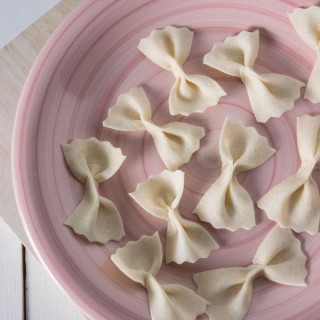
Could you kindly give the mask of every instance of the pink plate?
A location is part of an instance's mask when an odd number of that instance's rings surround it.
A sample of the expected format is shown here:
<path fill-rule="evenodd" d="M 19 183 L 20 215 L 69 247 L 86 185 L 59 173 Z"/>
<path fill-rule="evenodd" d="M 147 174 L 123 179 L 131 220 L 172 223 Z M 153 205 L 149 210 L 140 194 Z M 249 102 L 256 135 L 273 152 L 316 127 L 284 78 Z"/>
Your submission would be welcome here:
<path fill-rule="evenodd" d="M 127 241 L 137 239 L 143 234 L 152 234 L 159 229 L 164 240 L 166 223 L 146 213 L 135 204 L 127 194 L 151 174 L 160 172 L 164 167 L 149 136 L 143 132 L 124 133 L 102 128 L 102 121 L 119 94 L 127 91 L 134 86 L 144 86 L 153 106 L 154 120 L 158 124 L 180 119 L 205 127 L 207 135 L 202 142 L 202 147 L 182 169 L 186 172 L 186 186 L 180 208 L 183 215 L 196 220 L 192 212 L 200 197 L 219 174 L 218 139 L 223 120 L 227 116 L 254 127 L 269 139 L 271 145 L 277 149 L 276 155 L 260 167 L 240 175 L 239 179 L 255 200 L 262 196 L 268 189 L 295 171 L 299 164 L 295 138 L 296 116 L 304 114 L 317 114 L 319 106 L 300 99 L 294 109 L 278 119 L 272 119 L 266 124 L 258 124 L 252 114 L 245 89 L 240 81 L 213 71 L 202 64 L 202 57 L 213 45 L 242 30 L 261 29 L 261 44 L 256 67 L 257 71 L 283 73 L 303 81 L 307 80 L 315 60 L 315 54 L 297 35 L 286 14 L 297 7 L 315 4 L 318 0 L 205 0 L 111 1 L 86 1 L 65 20 L 44 47 L 29 76 L 24 89 L 15 123 L 13 147 L 13 162 L 15 191 L 20 212 L 31 240 L 42 261 L 58 282 L 75 301 L 87 316 L 93 319 L 122 320 L 134 320 L 149 319 L 146 293 L 143 288 L 120 273 L 110 260 L 110 255 Z M 62 224 L 82 197 L 83 187 L 69 174 L 59 145 L 75 138 L 84 138 L 92 136 L 110 141 L 128 156 L 119 173 L 103 184 L 101 191 L 117 205 L 123 219 L 127 236 L 119 243 L 113 242 L 106 245 L 90 244 Z M 218 80 L 228 94 L 217 107 L 209 108 L 205 113 L 187 117 L 169 117 L 167 100 L 174 79 L 171 74 L 153 64 L 137 50 L 138 41 L 154 30 L 168 25 L 187 26 L 195 31 L 193 47 L 185 66 L 187 72 L 207 74 Z M 320 237 L 301 234 L 300 238 L 308 258 L 308 288 L 282 286 L 260 279 L 255 282 L 251 307 L 246 319 L 268 320 L 273 319 L 315 320 L 320 318 Z M 213 268 L 232 266 L 245 266 L 250 264 L 257 247 L 273 225 L 257 208 L 257 226 L 250 231 L 232 232 L 207 228 L 223 248 L 194 264 L 163 265 L 158 279 L 164 283 L 181 283 L 191 288 L 196 288 L 190 279 L 193 273 Z"/>

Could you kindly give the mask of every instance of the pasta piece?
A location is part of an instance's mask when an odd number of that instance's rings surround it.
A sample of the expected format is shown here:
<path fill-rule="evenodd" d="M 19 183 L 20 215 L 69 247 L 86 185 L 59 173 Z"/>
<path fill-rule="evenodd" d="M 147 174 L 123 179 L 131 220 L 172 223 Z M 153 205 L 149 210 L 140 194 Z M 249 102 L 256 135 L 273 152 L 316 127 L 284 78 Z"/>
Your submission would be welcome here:
<path fill-rule="evenodd" d="M 157 217 L 168 221 L 166 247 L 166 263 L 175 262 L 180 264 L 186 261 L 190 262 L 194 262 L 201 258 L 207 258 L 211 250 L 219 248 L 218 244 L 214 241 L 210 235 L 202 226 L 195 222 L 184 219 L 179 213 L 178 209 L 179 203 L 183 193 L 184 183 L 184 172 L 178 170 L 174 172 L 166 170 L 158 175 L 150 176 L 146 181 L 139 184 L 135 192 L 129 194 L 144 210 Z"/>
<path fill-rule="evenodd" d="M 286 179 L 274 187 L 257 202 L 258 207 L 265 211 L 269 218 L 277 222 L 283 227 L 292 229 L 297 232 L 301 232 L 305 231 L 313 235 L 317 233 L 319 229 L 320 215 L 320 200 L 318 188 L 316 183 L 312 177 L 312 171 L 320 165 L 320 115 L 314 117 L 307 115 L 297 118 L 297 138 L 298 148 L 301 160 L 301 165 L 297 172 Z"/>
<path fill-rule="evenodd" d="M 142 236 L 139 240 L 128 242 L 123 248 L 119 248 L 111 257 L 116 266 L 128 277 L 134 281 L 139 283 L 147 289 L 150 314 L 152 320 L 194 320 L 199 315 L 204 314 L 208 302 L 189 289 L 181 285 L 175 284 L 170 284 L 162 285 L 157 281 L 156 276 L 161 268 L 163 257 L 161 244 L 158 231 L 153 236 Z"/>
<path fill-rule="evenodd" d="M 290 229 L 282 229 L 278 226 L 275 226 L 266 237 L 261 244 L 253 260 L 253 264 L 247 267 L 235 267 L 216 269 L 196 274 L 192 277 L 197 285 L 197 293 L 209 302 L 206 311 L 210 320 L 222 319 L 225 320 L 240 320 L 244 318 L 248 311 L 251 302 L 252 288 L 253 280 L 259 277 L 265 277 L 270 280 L 279 284 L 294 286 L 306 286 L 305 279 L 307 275 L 306 265 L 306 258 L 301 249 L 301 244 L 299 240 L 294 237 Z"/>
<path fill-rule="evenodd" d="M 215 228 L 225 228 L 229 230 L 234 231 L 240 228 L 251 229 L 255 224 L 255 216 L 254 205 L 249 194 L 239 183 L 236 177 L 238 173 L 252 169 L 260 165 L 273 155 L 275 150 L 269 146 L 266 138 L 258 134 L 254 128 L 250 127 L 246 127 L 240 123 L 231 120 L 227 118 L 222 129 L 219 142 L 220 146 L 220 153 L 222 164 L 222 169 L 220 177 L 215 181 L 204 195 L 198 204 L 194 212 L 199 216 L 200 220 L 210 223 Z"/>
<path fill-rule="evenodd" d="M 294 10 L 292 13 L 288 14 L 292 24 L 298 34 L 309 46 L 315 50 L 317 54 L 317 58 L 312 71 L 309 78 L 305 92 L 304 98 L 309 100 L 314 103 L 320 102 L 319 82 L 320 80 L 320 31 L 319 27 L 320 15 L 320 7 L 312 6 L 306 9 L 299 8 Z"/>
<path fill-rule="evenodd" d="M 161 30 L 156 30 L 151 33 L 149 37 L 142 39 L 139 44 L 138 49 L 153 62 L 162 68 L 172 72 L 176 80 L 170 92 L 169 99 L 169 108 L 171 115 L 181 114 L 187 116 L 196 112 L 204 112 L 208 107 L 217 105 L 220 97 L 227 95 L 217 82 L 207 76 L 199 75 L 188 75 L 183 71 L 182 67 L 188 56 L 191 48 L 193 36 L 193 32 L 185 27 L 178 28 L 173 26 L 169 26 Z"/>
<path fill-rule="evenodd" d="M 100 141 L 95 138 L 90 138 L 85 140 L 75 139 L 72 143 L 62 145 L 62 150 L 67 164 L 74 175 L 84 186 L 85 189 L 83 198 L 77 207 L 73 210 L 71 214 L 65 222 L 66 225 L 72 228 L 75 233 L 85 236 L 91 242 L 98 242 L 104 244 L 110 240 L 120 240 L 125 234 L 121 218 L 117 209 L 113 202 L 98 194 L 98 185 L 113 176 L 121 166 L 126 157 L 122 154 L 121 149 L 113 147 L 109 142 L 104 141 Z"/>
<path fill-rule="evenodd" d="M 189 161 L 193 153 L 200 148 L 200 140 L 204 137 L 205 133 L 203 128 L 186 123 L 178 122 L 174 122 L 159 126 L 155 125 L 151 119 L 151 109 L 149 101 L 142 87 L 140 87 L 138 88 L 132 88 L 129 92 L 119 96 L 115 105 L 110 108 L 108 112 L 108 118 L 102 123 L 106 127 L 123 131 L 128 131 L 145 130 L 150 133 L 153 138 L 157 151 L 168 169 L 175 170 L 182 165 Z"/>
<path fill-rule="evenodd" d="M 259 30 L 252 32 L 243 31 L 235 36 L 229 37 L 221 44 L 215 45 L 211 51 L 204 56 L 204 64 L 232 76 L 239 77 L 245 85 L 253 112 L 258 122 L 266 122 L 272 117 L 280 117 L 286 111 L 293 108 L 295 102 L 300 96 L 300 90 L 305 84 L 288 76 L 277 74 L 259 74 L 254 71 L 253 67 L 258 53 L 259 45 Z"/>

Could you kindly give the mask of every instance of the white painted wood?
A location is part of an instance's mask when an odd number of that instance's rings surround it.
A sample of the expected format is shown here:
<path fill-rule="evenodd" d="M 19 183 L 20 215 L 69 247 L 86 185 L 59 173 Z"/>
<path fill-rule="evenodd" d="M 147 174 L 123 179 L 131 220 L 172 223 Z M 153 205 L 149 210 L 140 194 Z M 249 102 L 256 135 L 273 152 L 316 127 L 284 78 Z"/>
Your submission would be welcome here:
<path fill-rule="evenodd" d="M 0 217 L 0 291 L 0 319 L 7 320 L 23 319 L 23 283 L 22 260 L 22 245 L 16 236 L 4 222 Z"/>
<path fill-rule="evenodd" d="M 65 293 L 58 286 L 47 272 L 35 258 L 27 250 L 26 255 L 26 278 L 27 292 L 26 298 L 27 320 L 55 320 L 59 319 L 64 320 L 87 320 L 84 316 Z"/>

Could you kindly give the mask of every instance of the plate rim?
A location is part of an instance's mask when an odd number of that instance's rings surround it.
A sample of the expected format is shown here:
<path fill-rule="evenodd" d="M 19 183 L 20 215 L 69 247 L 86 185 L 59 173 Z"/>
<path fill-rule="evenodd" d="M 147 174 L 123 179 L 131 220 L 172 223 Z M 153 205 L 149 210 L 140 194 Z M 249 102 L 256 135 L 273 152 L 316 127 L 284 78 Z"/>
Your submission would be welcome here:
<path fill-rule="evenodd" d="M 24 204 L 26 196 L 23 184 L 21 181 L 22 175 L 19 166 L 18 159 L 21 148 L 21 140 L 19 136 L 22 132 L 20 128 L 23 121 L 22 113 L 29 105 L 26 101 L 26 97 L 32 94 L 35 88 L 33 84 L 36 83 L 36 79 L 39 73 L 40 67 L 44 64 L 47 55 L 54 49 L 55 41 L 63 35 L 67 28 L 73 24 L 78 22 L 80 17 L 84 14 L 87 8 L 92 6 L 98 0 L 83 0 L 65 16 L 48 38 L 35 59 L 29 72 L 25 80 L 18 102 L 13 125 L 11 156 L 11 169 L 14 194 L 18 211 L 24 230 L 37 258 L 53 280 L 64 293 L 71 299 L 73 303 L 77 305 L 85 317 L 89 319 L 100 319 L 101 315 L 97 314 L 97 310 L 93 308 L 71 287 L 67 283 L 66 278 L 67 274 L 60 274 L 53 265 L 50 259 L 41 245 L 40 241 L 37 237 L 31 222 L 28 218 L 30 216 L 29 211 Z M 111 0 L 112 4 L 115 1 Z"/>
<path fill-rule="evenodd" d="M 93 307 L 79 294 L 74 289 L 67 284 L 71 278 L 65 272 L 62 276 L 57 270 L 41 244 L 41 240 L 37 236 L 33 227 L 28 208 L 24 205 L 25 203 L 26 194 L 23 189 L 22 176 L 19 166 L 18 159 L 21 149 L 22 141 L 19 137 L 23 131 L 19 128 L 24 119 L 22 118 L 23 111 L 31 104 L 26 102 L 26 97 L 33 94 L 34 88 L 33 84 L 35 82 L 41 66 L 45 61 L 46 55 L 53 49 L 56 38 L 61 37 L 70 24 L 79 22 L 77 15 L 81 12 L 85 12 L 86 8 L 98 2 L 100 0 L 83 0 L 79 5 L 68 14 L 59 24 L 54 32 L 48 39 L 35 60 L 31 69 L 26 79 L 20 96 L 14 121 L 12 140 L 11 162 L 12 170 L 12 177 L 14 193 L 19 213 L 24 229 L 37 257 L 42 264 L 61 289 L 65 292 L 80 309 L 85 316 L 91 319 L 107 319 L 101 316 L 98 310 Z M 117 0 L 108 0 L 113 4 Z M 68 279 L 66 281 L 66 275 Z"/>

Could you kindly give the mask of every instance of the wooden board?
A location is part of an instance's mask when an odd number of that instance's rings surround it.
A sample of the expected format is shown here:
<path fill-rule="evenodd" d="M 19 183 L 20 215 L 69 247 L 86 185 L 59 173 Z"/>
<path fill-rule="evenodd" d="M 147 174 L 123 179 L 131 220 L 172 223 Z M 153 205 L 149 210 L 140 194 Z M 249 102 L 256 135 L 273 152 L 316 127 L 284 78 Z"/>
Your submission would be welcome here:
<path fill-rule="evenodd" d="M 32 248 L 25 234 L 17 209 L 13 192 L 10 155 L 11 155 L 11 143 L 14 119 L 19 99 L 24 83 L 33 63 L 44 44 L 58 25 L 65 17 L 70 12 L 80 3 L 80 0 L 64 0 L 37 21 L 1 50 L 0 51 L 0 132 L 1 139 L 0 144 L 0 215 L 17 235 L 25 246 L 32 252 Z"/>
<path fill-rule="evenodd" d="M 22 88 L 28 73 L 33 63 L 44 44 L 56 27 L 65 17 L 71 11 L 79 4 L 81 0 L 64 0 L 46 14 L 0 51 L 0 152 L 0 215 L 7 224 L 0 219 L 0 319 L 29 319 L 33 320 L 42 319 L 59 319 L 82 320 L 86 319 L 78 309 L 59 287 L 47 272 L 31 254 L 32 249 L 24 231 L 18 213 L 14 197 L 11 176 L 11 143 L 14 118 Z M 30 252 L 26 252 L 20 241 L 26 245 Z"/>

